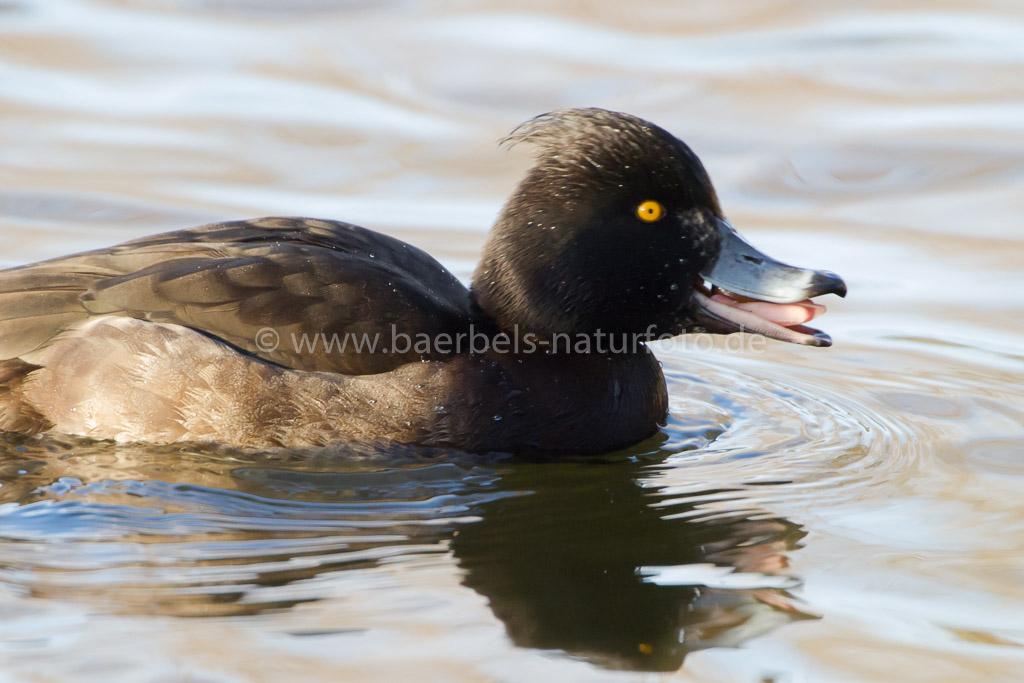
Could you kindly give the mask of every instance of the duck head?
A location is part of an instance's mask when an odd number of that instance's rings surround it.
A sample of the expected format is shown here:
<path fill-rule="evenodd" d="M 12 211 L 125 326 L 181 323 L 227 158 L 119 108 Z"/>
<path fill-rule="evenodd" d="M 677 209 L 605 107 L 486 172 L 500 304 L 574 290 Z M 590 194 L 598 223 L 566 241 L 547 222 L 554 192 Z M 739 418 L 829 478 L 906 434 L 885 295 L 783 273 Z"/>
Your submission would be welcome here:
<path fill-rule="evenodd" d="M 845 296 L 845 283 L 835 274 L 785 265 L 760 252 L 741 237 L 723 215 L 713 185 L 700 160 L 687 145 L 663 129 L 634 116 L 598 109 L 569 109 L 542 115 L 518 127 L 505 141 L 533 144 L 536 162 L 506 204 L 490 234 L 471 289 L 476 304 L 504 330 L 532 333 L 542 338 L 557 334 L 631 334 L 650 339 L 690 332 L 753 332 L 793 343 L 828 347 L 829 336 L 803 325 L 825 310 L 809 299 L 829 293 Z"/>

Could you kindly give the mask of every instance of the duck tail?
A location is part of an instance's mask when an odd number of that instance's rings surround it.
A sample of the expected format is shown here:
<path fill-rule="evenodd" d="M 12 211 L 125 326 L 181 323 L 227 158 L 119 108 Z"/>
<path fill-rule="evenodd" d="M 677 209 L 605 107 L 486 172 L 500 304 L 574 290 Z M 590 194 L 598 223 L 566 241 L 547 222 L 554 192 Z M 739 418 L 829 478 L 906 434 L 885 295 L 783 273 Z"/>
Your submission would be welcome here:
<path fill-rule="evenodd" d="M 40 367 L 18 359 L 0 361 L 0 431 L 33 434 L 45 431 L 53 427 L 52 423 L 35 408 L 27 399 L 24 394 L 26 378 Z"/>

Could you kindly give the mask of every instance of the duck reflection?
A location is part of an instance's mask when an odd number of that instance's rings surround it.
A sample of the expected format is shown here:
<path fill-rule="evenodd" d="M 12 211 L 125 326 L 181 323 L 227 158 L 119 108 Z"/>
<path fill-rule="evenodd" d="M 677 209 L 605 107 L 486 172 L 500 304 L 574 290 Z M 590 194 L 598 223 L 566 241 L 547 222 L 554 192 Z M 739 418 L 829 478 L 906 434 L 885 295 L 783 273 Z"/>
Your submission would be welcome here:
<path fill-rule="evenodd" d="M 518 646 L 561 650 L 611 668 L 669 671 L 679 668 L 686 654 L 700 648 L 737 644 L 791 619 L 803 617 L 784 588 L 787 579 L 775 575 L 787 565 L 784 553 L 796 547 L 804 532 L 792 523 L 779 518 L 754 519 L 735 513 L 701 520 L 696 503 L 678 501 L 662 508 L 666 498 L 657 490 L 639 486 L 652 468 L 635 462 L 604 465 L 550 464 L 518 467 L 503 476 L 503 485 L 513 490 L 531 490 L 532 495 L 505 498 L 484 504 L 480 523 L 459 527 L 451 546 L 465 573 L 464 584 L 490 599 L 491 610 L 503 621 L 511 638 Z M 710 588 L 697 582 L 725 574 L 714 566 L 742 571 L 740 589 Z"/>
<path fill-rule="evenodd" d="M 416 451 L 257 454 L 30 440 L 0 446 L 0 582 L 41 598 L 87 600 L 107 611 L 203 616 L 256 614 L 330 597 L 325 585 L 336 572 L 377 567 L 380 562 L 418 555 L 451 553 L 463 573 L 462 584 L 486 597 L 514 643 L 523 647 L 559 650 L 606 667 L 656 671 L 675 671 L 689 652 L 710 646 L 732 646 L 792 619 L 805 618 L 787 592 L 785 553 L 797 547 L 804 532 L 788 520 L 748 514 L 738 501 L 730 511 L 719 501 L 712 519 L 696 497 L 670 499 L 650 482 L 660 465 L 626 458 L 595 462 L 532 463 Z"/>

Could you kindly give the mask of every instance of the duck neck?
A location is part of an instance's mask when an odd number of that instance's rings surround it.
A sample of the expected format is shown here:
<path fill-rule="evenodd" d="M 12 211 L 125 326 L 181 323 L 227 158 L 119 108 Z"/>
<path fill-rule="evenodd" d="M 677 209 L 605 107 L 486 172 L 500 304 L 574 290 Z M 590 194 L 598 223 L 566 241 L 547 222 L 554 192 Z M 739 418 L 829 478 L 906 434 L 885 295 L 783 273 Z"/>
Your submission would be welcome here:
<path fill-rule="evenodd" d="M 528 321 L 500 320 L 486 309 L 474 289 L 470 294 L 470 303 L 475 324 L 493 339 L 507 339 L 516 353 L 540 353 L 548 355 L 592 355 L 605 357 L 645 355 L 649 352 L 646 343 L 652 339 L 652 331 L 637 333 L 614 333 L 602 331 L 544 330 L 533 327 Z"/>

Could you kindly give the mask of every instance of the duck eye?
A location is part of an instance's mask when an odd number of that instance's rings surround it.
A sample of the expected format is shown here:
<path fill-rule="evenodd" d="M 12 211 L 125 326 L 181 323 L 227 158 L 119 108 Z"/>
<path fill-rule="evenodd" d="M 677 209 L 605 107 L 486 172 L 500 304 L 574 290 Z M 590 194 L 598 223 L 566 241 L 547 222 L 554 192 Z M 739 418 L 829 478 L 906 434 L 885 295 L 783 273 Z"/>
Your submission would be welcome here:
<path fill-rule="evenodd" d="M 653 200 L 647 200 L 638 205 L 636 212 L 638 217 L 645 222 L 652 223 L 658 221 L 663 217 L 665 210 L 662 204 Z"/>

